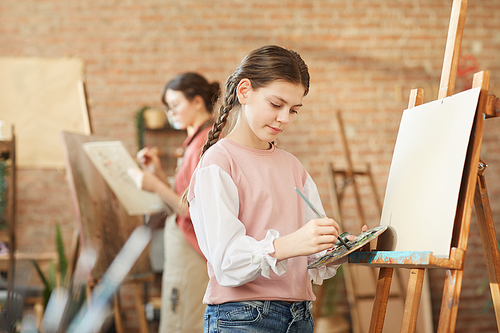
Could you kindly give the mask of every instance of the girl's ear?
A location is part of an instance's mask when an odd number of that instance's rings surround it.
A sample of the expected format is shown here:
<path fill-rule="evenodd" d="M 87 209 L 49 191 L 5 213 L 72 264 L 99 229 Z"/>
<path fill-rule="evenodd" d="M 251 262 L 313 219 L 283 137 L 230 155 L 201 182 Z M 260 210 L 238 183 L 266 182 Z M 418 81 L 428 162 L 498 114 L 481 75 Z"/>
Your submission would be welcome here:
<path fill-rule="evenodd" d="M 245 78 L 240 81 L 237 87 L 237 95 L 239 102 L 241 105 L 245 105 L 247 100 L 249 91 L 253 88 L 249 79 Z"/>

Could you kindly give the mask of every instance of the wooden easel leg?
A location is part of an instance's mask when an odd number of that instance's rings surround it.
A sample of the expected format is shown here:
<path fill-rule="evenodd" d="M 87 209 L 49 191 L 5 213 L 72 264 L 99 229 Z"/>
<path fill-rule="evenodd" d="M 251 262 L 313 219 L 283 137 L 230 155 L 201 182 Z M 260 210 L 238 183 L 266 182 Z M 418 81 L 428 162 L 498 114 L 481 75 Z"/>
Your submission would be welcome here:
<path fill-rule="evenodd" d="M 86 302 L 87 310 L 90 309 L 90 304 L 92 299 L 91 296 L 92 287 L 88 284 L 85 286 L 86 298 Z"/>
<path fill-rule="evenodd" d="M 149 332 L 147 320 L 145 313 L 144 308 L 142 297 L 142 284 L 140 283 L 135 283 L 135 304 L 139 323 L 140 331 L 140 333 L 147 333 Z"/>
<path fill-rule="evenodd" d="M 454 332 L 455 328 L 459 300 L 462 282 L 463 274 L 463 270 L 446 270 L 446 275 L 441 306 L 441 309 L 437 333 L 445 333 Z"/>
<path fill-rule="evenodd" d="M 420 301 L 424 278 L 425 273 L 425 269 L 411 269 L 408 284 L 406 297 L 405 302 L 403 318 L 401 329 L 401 332 L 410 333 L 415 332 Z"/>
<path fill-rule="evenodd" d="M 360 315 L 358 307 L 358 304 L 356 304 L 356 297 L 354 280 L 352 271 L 353 267 L 349 265 L 343 265 L 342 268 L 344 276 L 346 291 L 347 289 L 347 296 L 349 308 L 351 316 L 351 325 L 352 333 L 362 333 Z"/>
<path fill-rule="evenodd" d="M 36 302 L 34 305 L 34 312 L 36 320 L 36 327 L 37 327 L 39 331 L 41 331 L 44 312 L 43 302 Z"/>
<path fill-rule="evenodd" d="M 122 333 L 124 332 L 123 328 L 123 324 L 121 314 L 121 308 L 118 293 L 118 291 L 114 293 L 114 315 L 115 329 L 117 333 Z"/>
<path fill-rule="evenodd" d="M 483 174 L 484 170 L 483 167 L 478 176 L 478 180 L 476 186 L 476 190 L 474 202 L 479 228 L 490 284 L 490 289 L 494 307 L 497 325 L 500 331 L 500 289 L 498 284 L 500 280 L 500 255 L 498 247 L 489 199 L 486 186 L 485 178 Z M 484 163 L 481 164 L 485 167 Z"/>
<path fill-rule="evenodd" d="M 383 328 L 385 317 L 388 301 L 390 289 L 394 268 L 386 267 L 380 268 L 379 277 L 377 283 L 377 287 L 375 296 L 370 324 L 369 333 L 381 333 Z"/>
<path fill-rule="evenodd" d="M 447 332 L 455 332 L 456 321 L 458 313 L 458 308 L 461 292 L 462 283 L 463 277 L 463 270 L 456 270 L 456 282 L 454 295 L 453 300 L 453 305 L 451 308 L 450 320 L 449 327 L 449 331 Z"/>

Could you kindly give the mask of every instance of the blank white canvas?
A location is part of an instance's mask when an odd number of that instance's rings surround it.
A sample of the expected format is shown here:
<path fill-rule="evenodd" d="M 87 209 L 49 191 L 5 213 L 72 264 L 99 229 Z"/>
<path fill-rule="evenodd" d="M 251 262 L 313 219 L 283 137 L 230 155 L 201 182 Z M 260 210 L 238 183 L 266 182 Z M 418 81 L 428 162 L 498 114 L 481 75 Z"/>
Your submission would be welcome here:
<path fill-rule="evenodd" d="M 165 209 L 165 204 L 159 196 L 153 193 L 138 189 L 132 179 L 127 173 L 128 168 L 139 169 L 137 164 L 130 155 L 120 141 L 106 141 L 104 142 L 91 142 L 82 144 L 84 151 L 117 197 L 126 210 L 129 215 L 141 215 L 154 213 Z"/>
<path fill-rule="evenodd" d="M 388 180 L 380 224 L 389 225 L 395 232 L 395 251 L 431 251 L 435 256 L 448 257 L 449 253 L 462 175 L 471 131 L 478 102 L 480 88 L 474 88 L 452 96 L 412 108 L 404 110 L 398 134 Z"/>

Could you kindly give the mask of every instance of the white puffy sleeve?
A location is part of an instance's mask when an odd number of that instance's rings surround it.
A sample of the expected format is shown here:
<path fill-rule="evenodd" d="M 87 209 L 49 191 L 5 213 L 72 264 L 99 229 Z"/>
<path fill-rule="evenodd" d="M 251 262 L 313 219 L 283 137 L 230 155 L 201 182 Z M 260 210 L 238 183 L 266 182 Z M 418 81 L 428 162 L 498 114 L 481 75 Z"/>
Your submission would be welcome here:
<path fill-rule="evenodd" d="M 325 265 L 320 267 L 316 268 L 309 269 L 309 275 L 314 284 L 321 285 L 325 279 L 331 278 L 336 274 L 337 270 L 340 265 Z M 308 173 L 304 188 L 304 194 L 313 205 L 324 215 L 326 216 L 316 185 Z M 305 207 L 304 208 L 305 224 L 312 219 L 316 219 L 317 217 L 310 207 L 304 202 Z M 308 256 L 308 263 L 312 262 L 326 253 L 326 250 L 321 252 L 314 254 Z"/>
<path fill-rule="evenodd" d="M 218 283 L 222 286 L 233 287 L 242 285 L 253 280 L 262 275 L 269 278 L 270 268 L 278 275 L 282 275 L 286 270 L 287 259 L 277 263 L 276 259 L 268 254 L 275 252 L 273 243 L 275 239 L 280 237 L 278 231 L 270 229 L 263 240 L 257 240 L 246 235 L 246 228 L 238 218 L 239 205 L 238 190 L 231 177 L 217 165 L 210 165 L 196 170 L 194 189 L 194 196 L 190 203 L 189 211 L 201 251 L 213 268 Z"/>

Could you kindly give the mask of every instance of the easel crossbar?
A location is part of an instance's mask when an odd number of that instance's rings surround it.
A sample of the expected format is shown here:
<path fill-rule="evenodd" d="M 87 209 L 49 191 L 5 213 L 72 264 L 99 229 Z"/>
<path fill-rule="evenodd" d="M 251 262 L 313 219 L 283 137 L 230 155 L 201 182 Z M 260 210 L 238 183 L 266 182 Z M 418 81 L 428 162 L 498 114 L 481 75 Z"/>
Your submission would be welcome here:
<path fill-rule="evenodd" d="M 352 263 L 364 265 L 369 265 L 373 267 L 388 267 L 411 268 L 429 268 L 460 269 L 464 260 L 462 260 L 456 256 L 462 252 L 455 250 L 455 256 L 451 256 L 450 258 L 442 258 L 433 256 L 432 252 L 428 251 L 381 251 L 359 252 L 355 252 L 349 255 L 349 263 Z"/>

